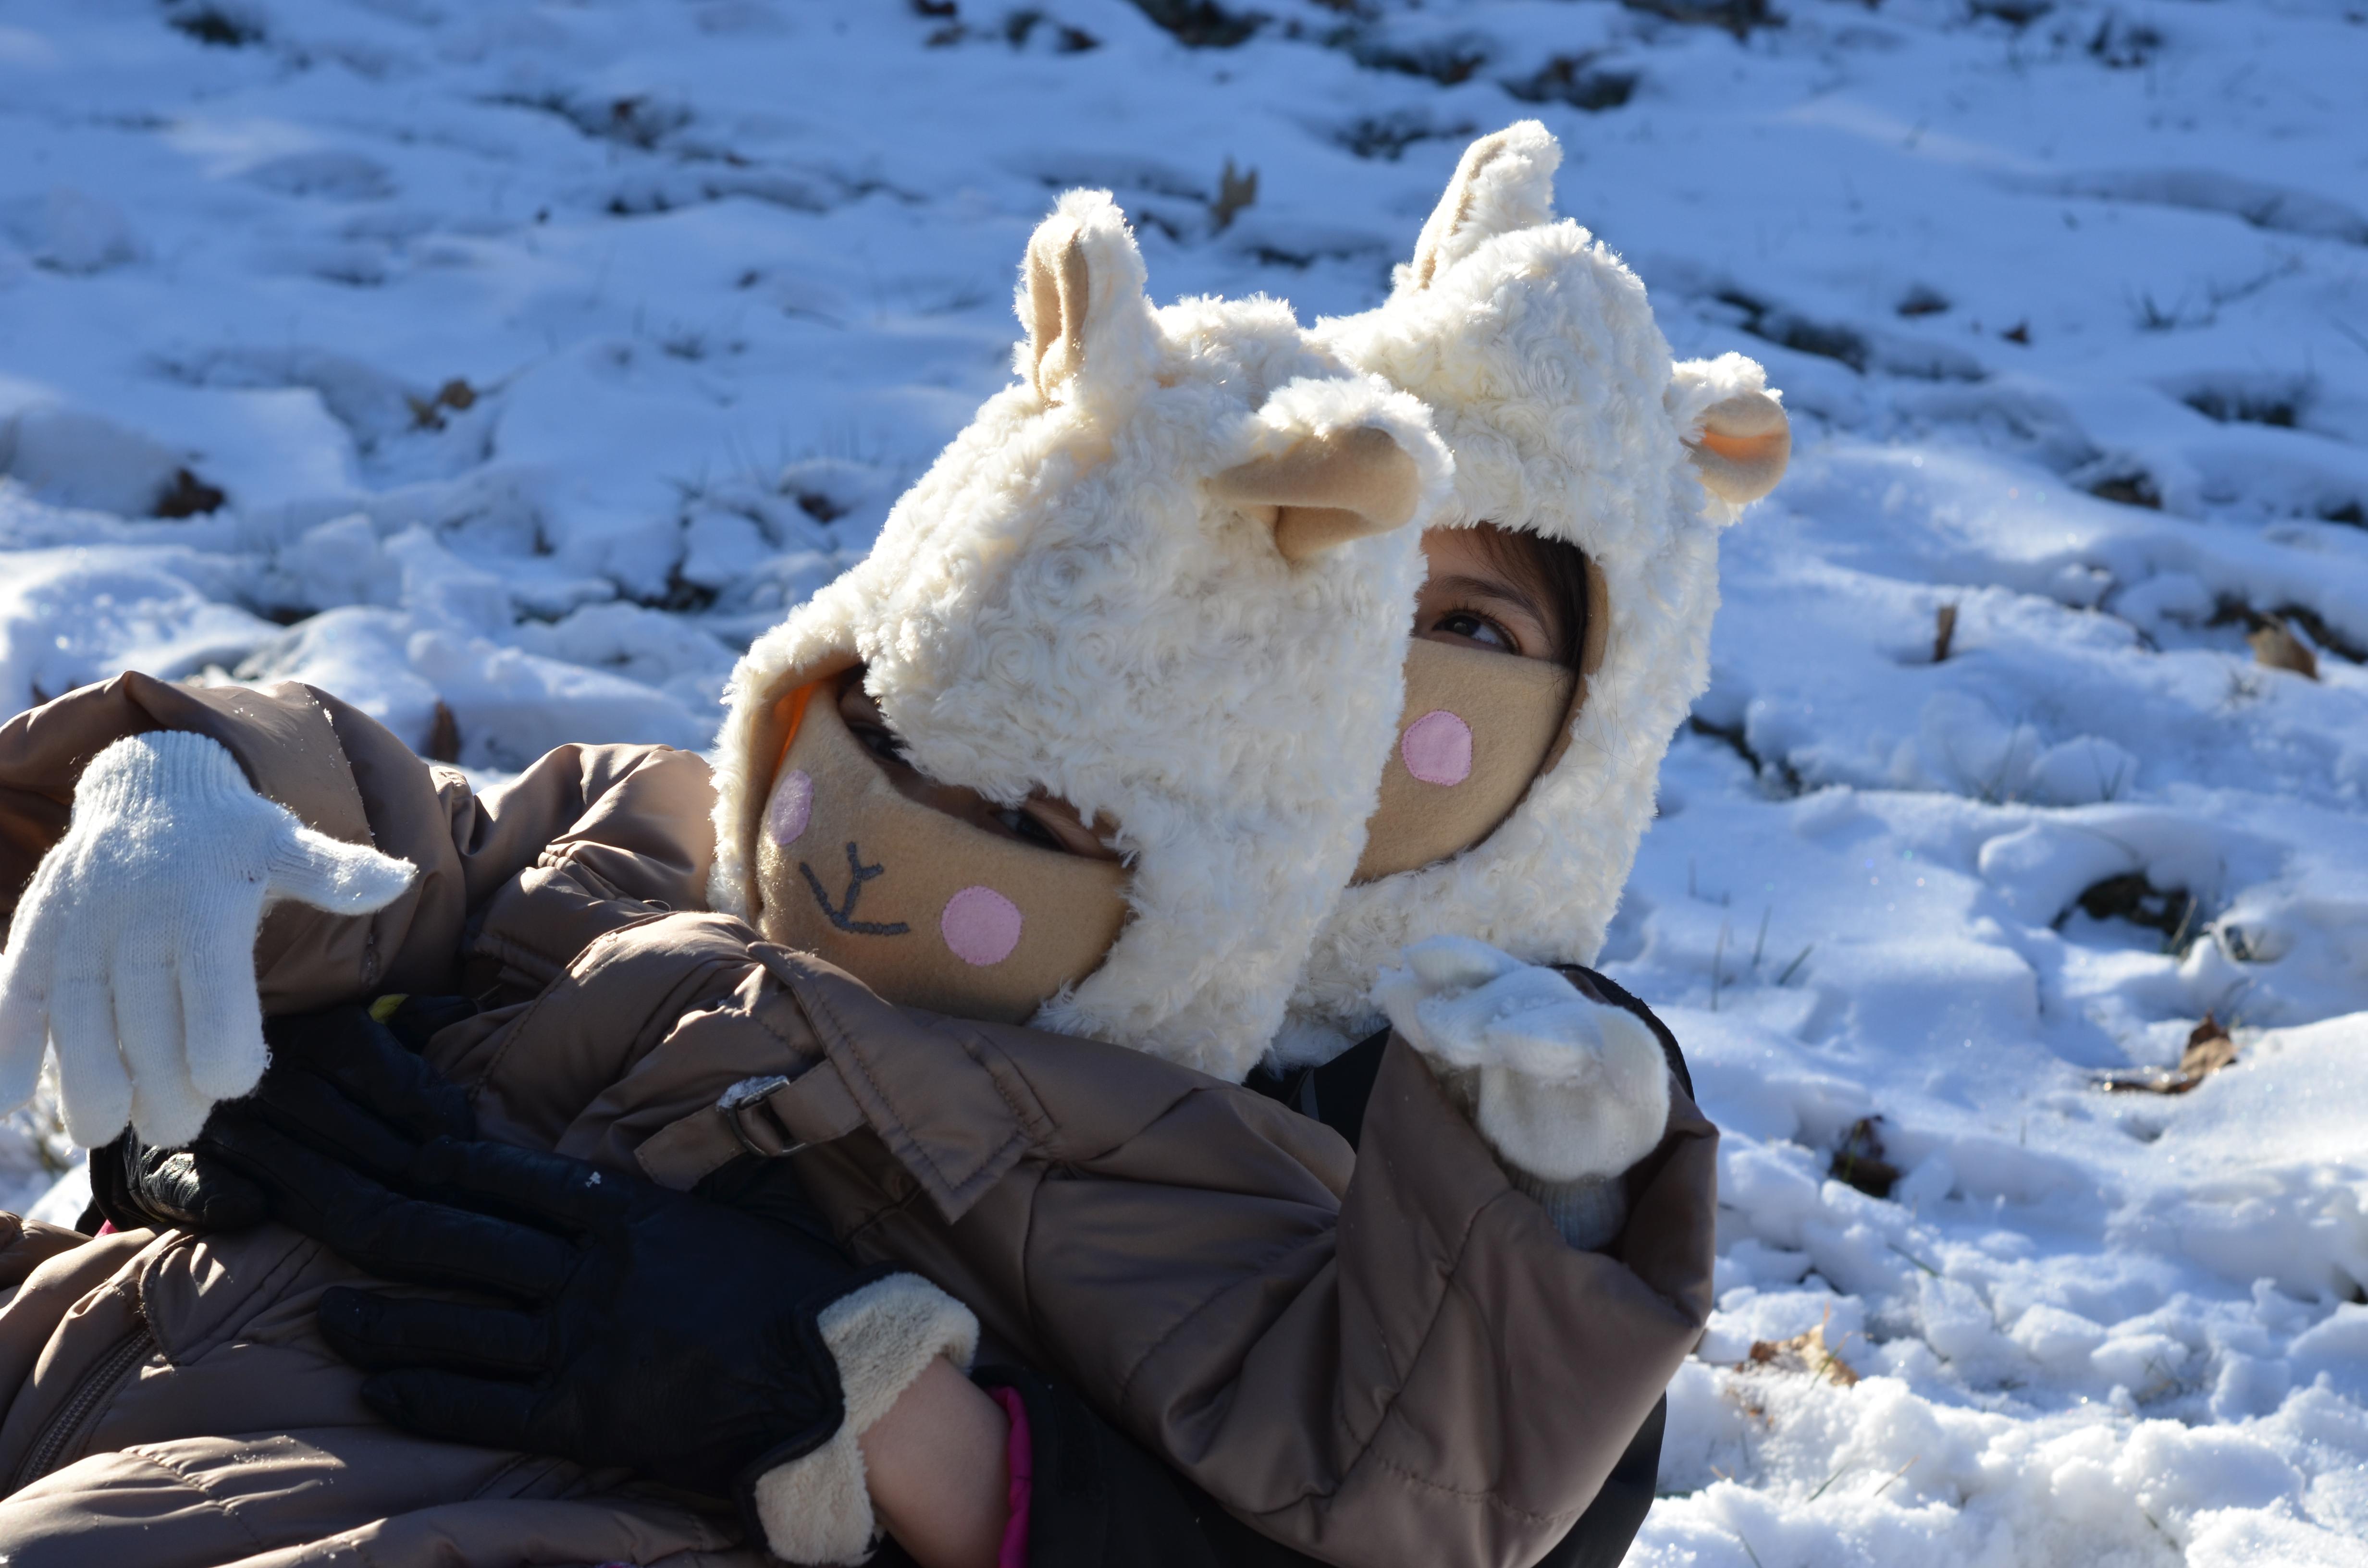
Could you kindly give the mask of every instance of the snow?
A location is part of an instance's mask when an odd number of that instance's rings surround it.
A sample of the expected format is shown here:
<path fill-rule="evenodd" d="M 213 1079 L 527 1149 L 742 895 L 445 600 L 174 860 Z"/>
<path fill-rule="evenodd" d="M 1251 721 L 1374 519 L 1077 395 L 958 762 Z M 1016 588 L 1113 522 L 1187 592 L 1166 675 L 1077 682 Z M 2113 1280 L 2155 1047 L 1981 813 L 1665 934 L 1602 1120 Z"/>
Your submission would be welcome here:
<path fill-rule="evenodd" d="M 865 549 L 893 497 L 1008 372 L 1008 290 L 1025 234 L 1066 185 L 1108 184 L 1138 224 L 1156 293 L 1272 291 L 1311 316 L 1376 300 L 1468 136 L 1535 113 L 1565 141 L 1561 201 L 1638 267 L 1680 353 L 1759 356 L 1795 416 L 1795 470 L 1729 540 L 1713 687 L 1665 768 L 1661 809 L 1605 959 L 1684 1039 L 1725 1142 L 1718 1316 L 1673 1389 L 1663 1492 L 1630 1562 L 1659 1568 L 1847 1563 L 2295 1566 L 2368 1563 L 2368 276 L 2367 15 L 2354 0 L 1777 0 L 1782 25 L 1728 29 L 1596 0 L 1259 0 L 1268 19 L 1228 47 L 1185 47 L 1147 11 L 1227 39 L 1239 0 L 961 2 L 387 0 L 0 1 L 0 707 L 12 710 L 131 665 L 180 679 L 313 679 L 489 777 L 564 739 L 706 742 L 735 650 Z M 2171 1062 L 2204 1012 L 2234 1028 L 2240 1061 L 2183 1097 L 2103 1094 L 2099 1072 Z M 0 1144 L 0 1200 L 31 1204 L 66 1154 L 32 1112 Z M 1866 1118 L 1901 1178 L 1882 1199 L 1832 1179 L 1834 1152 Z M 1855 1384 L 1749 1352 L 1816 1328 Z M 2258 663 L 2248 639 L 2277 616 L 2317 676 Z M 1227 161 L 1258 192 L 1221 222 Z M 71 1217 L 77 1171 L 41 1212 Z"/>

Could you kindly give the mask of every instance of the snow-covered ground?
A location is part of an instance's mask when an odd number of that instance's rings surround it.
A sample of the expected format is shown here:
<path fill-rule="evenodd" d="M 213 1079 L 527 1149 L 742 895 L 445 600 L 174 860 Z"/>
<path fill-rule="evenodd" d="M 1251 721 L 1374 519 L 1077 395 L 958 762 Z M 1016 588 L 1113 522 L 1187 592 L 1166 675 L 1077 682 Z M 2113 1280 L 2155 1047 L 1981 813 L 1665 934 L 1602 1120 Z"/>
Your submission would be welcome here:
<path fill-rule="evenodd" d="M 1063 187 L 1110 186 L 1138 224 L 1156 294 L 1266 290 L 1313 316 L 1376 300 L 1467 137 L 1533 113 L 1565 141 L 1561 201 L 1638 267 L 1680 353 L 1753 352 L 1795 413 L 1794 473 L 1729 540 L 1714 684 L 1666 768 L 1661 812 L 1606 957 L 1678 1029 L 1727 1141 L 1719 1317 L 1673 1390 L 1664 1491 L 1631 1562 L 1727 1567 L 2368 1563 L 2368 10 L 2356 0 L 1775 0 L 1782 21 L 1736 30 L 1668 14 L 1748 15 L 1725 0 L 0 0 L 0 711 L 113 673 L 320 682 L 472 768 L 498 774 L 562 739 L 706 743 L 736 647 L 865 548 L 893 496 L 1008 370 L 1009 289 L 1024 236 Z M 2180 1098 L 2100 1092 L 2098 1073 L 2170 1062 L 2206 1011 L 2234 1028 L 2240 1062 Z M 1884 1200 L 1827 1176 L 1870 1131 L 1901 1176 Z M 26 1136 L 2 1149 L 19 1205 L 47 1186 L 61 1146 Z M 1799 1350 L 1751 1356 L 1815 1326 L 1850 1372 Z"/>

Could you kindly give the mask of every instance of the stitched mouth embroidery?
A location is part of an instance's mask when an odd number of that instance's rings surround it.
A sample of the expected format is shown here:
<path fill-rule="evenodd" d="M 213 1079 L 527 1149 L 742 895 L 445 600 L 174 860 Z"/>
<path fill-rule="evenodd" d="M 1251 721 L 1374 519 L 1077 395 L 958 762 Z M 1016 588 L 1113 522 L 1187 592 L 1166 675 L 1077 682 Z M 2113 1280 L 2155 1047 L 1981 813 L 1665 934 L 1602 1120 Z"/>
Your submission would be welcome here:
<path fill-rule="evenodd" d="M 884 873 L 884 864 L 862 865 L 856 840 L 845 843 L 849 878 L 842 903 L 836 904 L 809 863 L 801 861 L 799 868 L 816 902 L 833 926 L 838 930 L 869 936 L 894 937 L 908 934 L 911 926 L 905 922 L 882 923 L 857 920 L 854 916 L 862 885 Z"/>

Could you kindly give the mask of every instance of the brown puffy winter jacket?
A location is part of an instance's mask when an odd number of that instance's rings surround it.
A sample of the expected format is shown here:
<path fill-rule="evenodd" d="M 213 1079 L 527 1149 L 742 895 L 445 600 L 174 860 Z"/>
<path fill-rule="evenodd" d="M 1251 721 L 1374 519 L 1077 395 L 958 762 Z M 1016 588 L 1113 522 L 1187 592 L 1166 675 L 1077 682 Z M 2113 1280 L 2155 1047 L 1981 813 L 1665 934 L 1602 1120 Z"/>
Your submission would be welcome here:
<path fill-rule="evenodd" d="M 64 822 L 83 765 L 119 735 L 161 727 L 202 731 L 228 746 L 257 787 L 320 830 L 412 859 L 423 874 L 396 905 L 359 919 L 285 905 L 268 916 L 256 949 L 266 1009 L 284 1012 L 392 991 L 467 992 L 495 1006 L 436 1037 L 430 1059 L 472 1091 L 485 1132 L 688 1186 L 746 1149 L 788 1156 L 856 1253 L 905 1264 L 964 1301 L 1014 1353 L 1071 1380 L 1120 1426 L 1269 1537 L 1336 1563 L 1517 1565 L 1535 1561 L 1584 1509 L 1696 1337 L 1710 1307 L 1715 1131 L 1679 1094 L 1661 1149 L 1630 1175 L 1631 1221 L 1607 1254 L 1566 1247 L 1401 1041 L 1389 1044 L 1355 1156 L 1332 1131 L 1243 1088 L 1105 1043 L 894 1008 L 841 972 L 700 908 L 710 853 L 706 767 L 693 756 L 649 747 L 562 747 L 505 788 L 478 797 L 457 772 L 426 766 L 374 721 L 310 687 L 194 690 L 132 675 L 64 697 L 0 729 L 0 885 L 10 903 Z M 749 1562 L 732 1524 L 556 1460 L 424 1443 L 376 1426 L 312 1325 L 317 1293 L 352 1272 L 293 1233 L 270 1226 L 239 1237 L 110 1236 L 50 1258 L 0 1311 L 0 1544 L 14 1565 L 114 1560 L 144 1563 Z"/>

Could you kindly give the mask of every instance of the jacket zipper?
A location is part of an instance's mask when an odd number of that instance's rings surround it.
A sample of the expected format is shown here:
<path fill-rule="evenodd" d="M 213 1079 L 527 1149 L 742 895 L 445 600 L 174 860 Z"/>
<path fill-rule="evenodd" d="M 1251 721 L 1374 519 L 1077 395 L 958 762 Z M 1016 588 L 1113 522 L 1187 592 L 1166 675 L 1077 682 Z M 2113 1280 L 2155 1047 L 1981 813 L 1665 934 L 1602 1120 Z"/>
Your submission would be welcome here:
<path fill-rule="evenodd" d="M 78 1382 L 63 1410 L 51 1421 L 17 1471 L 11 1490 L 19 1489 L 50 1473 L 93 1418 L 157 1346 L 154 1335 L 144 1324 L 114 1346 Z"/>

